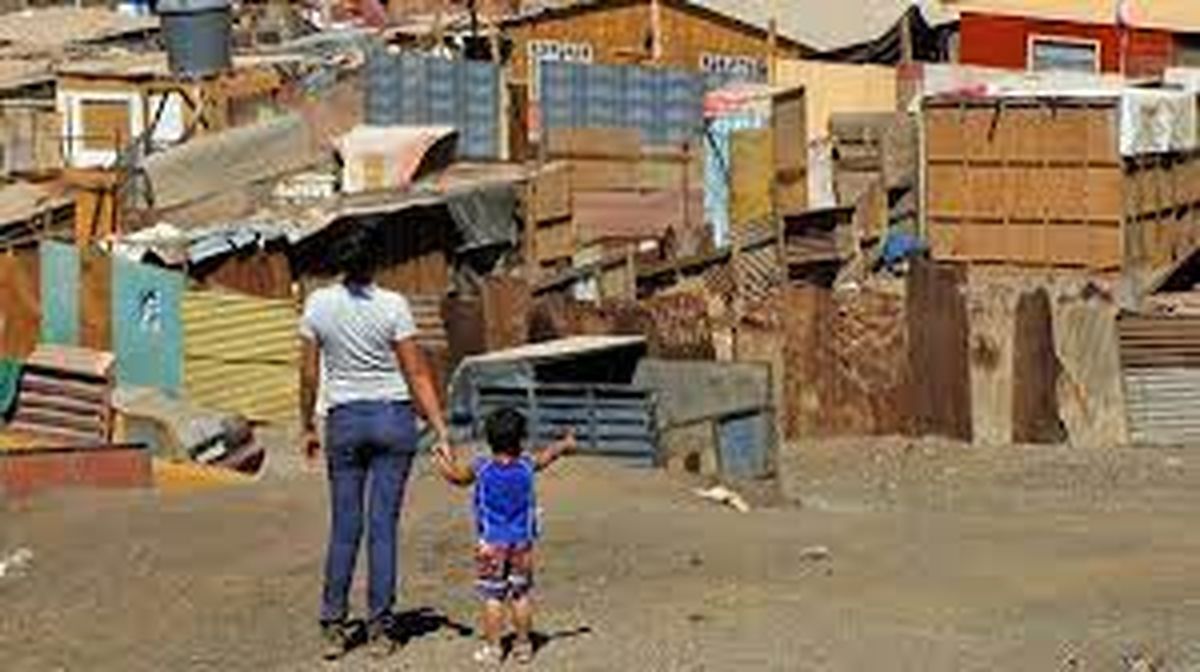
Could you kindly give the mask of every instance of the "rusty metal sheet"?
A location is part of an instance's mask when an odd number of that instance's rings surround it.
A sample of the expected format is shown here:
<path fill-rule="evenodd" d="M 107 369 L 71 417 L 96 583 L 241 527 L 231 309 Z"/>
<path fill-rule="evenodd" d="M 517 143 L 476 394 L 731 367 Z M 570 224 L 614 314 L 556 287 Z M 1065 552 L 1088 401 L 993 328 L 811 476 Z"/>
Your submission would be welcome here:
<path fill-rule="evenodd" d="M 276 422 L 291 422 L 296 418 L 299 394 L 299 350 L 297 309 L 293 301 L 268 299 L 215 291 L 189 291 L 183 297 L 184 362 L 185 391 L 198 406 L 216 410 L 239 413 L 253 420 Z"/>
<path fill-rule="evenodd" d="M 965 267 L 948 264 L 914 263 L 908 279 L 906 302 L 908 325 L 909 365 L 912 377 L 911 399 L 913 403 L 912 428 L 918 435 L 936 435 L 970 442 L 973 438 L 972 412 L 969 355 L 970 343 L 968 318 L 962 288 L 966 280 Z"/>
<path fill-rule="evenodd" d="M 1022 295 L 1017 306 L 1015 335 L 1013 349 L 1013 440 L 1018 443 L 1035 444 L 1058 444 L 1067 440 L 1066 429 L 1059 415 L 1058 400 L 1058 387 L 1062 366 L 1056 354 L 1050 299 L 1044 288 Z"/>

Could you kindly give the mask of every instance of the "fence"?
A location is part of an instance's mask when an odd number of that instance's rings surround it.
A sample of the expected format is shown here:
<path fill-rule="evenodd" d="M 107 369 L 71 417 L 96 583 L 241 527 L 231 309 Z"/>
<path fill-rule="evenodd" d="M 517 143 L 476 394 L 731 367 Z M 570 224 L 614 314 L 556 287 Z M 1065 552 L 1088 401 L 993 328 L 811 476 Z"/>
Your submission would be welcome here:
<path fill-rule="evenodd" d="M 257 421 L 289 422 L 295 419 L 298 410 L 299 388 L 299 343 L 297 335 L 298 316 L 294 301 L 287 299 L 266 299 L 215 291 L 188 291 L 183 296 L 183 333 L 185 386 L 188 397 L 198 405 L 209 409 L 238 413 Z"/>
<path fill-rule="evenodd" d="M 621 458 L 648 465 L 657 463 L 658 441 L 655 416 L 655 401 L 651 392 L 630 386 L 605 385 L 539 384 L 531 387 L 516 387 L 486 386 L 478 389 L 472 414 L 473 438 L 481 437 L 482 419 L 494 410 L 504 407 L 513 407 L 523 412 L 529 420 L 529 435 L 536 444 L 558 438 L 568 427 L 576 432 L 580 454 Z"/>

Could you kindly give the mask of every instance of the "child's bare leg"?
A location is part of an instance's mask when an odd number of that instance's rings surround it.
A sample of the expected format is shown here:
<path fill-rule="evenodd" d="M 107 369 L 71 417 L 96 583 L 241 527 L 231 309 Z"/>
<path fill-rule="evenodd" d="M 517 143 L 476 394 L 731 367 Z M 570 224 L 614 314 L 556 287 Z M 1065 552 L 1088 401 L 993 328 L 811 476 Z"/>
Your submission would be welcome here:
<path fill-rule="evenodd" d="M 512 601 L 512 624 L 516 633 L 517 642 L 528 642 L 532 628 L 534 607 L 531 598 L 527 594 L 517 598 Z"/>
<path fill-rule="evenodd" d="M 489 599 L 485 601 L 482 622 L 484 638 L 489 646 L 500 647 L 501 639 L 505 618 L 505 604 L 502 600 Z"/>

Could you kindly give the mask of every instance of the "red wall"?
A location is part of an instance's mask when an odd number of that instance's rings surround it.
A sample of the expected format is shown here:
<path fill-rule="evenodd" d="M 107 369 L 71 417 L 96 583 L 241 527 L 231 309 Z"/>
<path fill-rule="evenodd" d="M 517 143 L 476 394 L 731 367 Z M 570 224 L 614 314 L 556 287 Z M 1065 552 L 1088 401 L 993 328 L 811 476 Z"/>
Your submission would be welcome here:
<path fill-rule="evenodd" d="M 1028 49 L 1031 36 L 1063 37 L 1095 40 L 1100 43 L 1102 71 L 1107 72 L 1118 72 L 1120 68 L 1121 31 L 1114 25 L 1086 24 L 1056 21 L 1047 21 L 1018 17 L 963 13 L 960 25 L 960 62 L 965 64 L 1025 70 L 1028 66 Z M 1172 63 L 1174 38 L 1170 32 L 1135 28 L 1129 34 L 1126 61 L 1128 74 L 1136 76 L 1159 74 Z"/>

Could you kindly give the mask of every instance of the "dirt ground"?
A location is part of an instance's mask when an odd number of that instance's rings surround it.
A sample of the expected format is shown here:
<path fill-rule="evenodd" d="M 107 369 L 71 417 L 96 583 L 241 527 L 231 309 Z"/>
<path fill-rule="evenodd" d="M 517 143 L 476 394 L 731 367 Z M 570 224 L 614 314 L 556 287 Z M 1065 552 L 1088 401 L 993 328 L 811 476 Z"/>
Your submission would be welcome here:
<path fill-rule="evenodd" d="M 1200 670 L 1200 454 L 1186 451 L 1030 449 L 979 450 L 933 443 L 880 440 L 791 446 L 780 459 L 783 501 L 743 515 L 695 498 L 690 483 L 670 475 L 576 458 L 543 479 L 546 534 L 539 559 L 540 627 L 550 638 L 534 667 L 543 670 L 1020 670 L 1125 670 L 1121 656 L 1144 650 L 1163 659 L 1165 670 Z M 413 638 L 390 663 L 373 667 L 361 652 L 334 666 L 319 662 L 314 620 L 326 523 L 324 486 L 320 473 L 303 472 L 286 454 L 275 454 L 262 483 L 184 495 L 93 493 L 48 496 L 0 509 L 0 560 L 21 547 L 34 551 L 28 566 L 0 577 L 0 670 L 469 670 L 474 646 L 467 499 L 422 471 L 415 478 L 404 520 L 403 605 Z"/>

